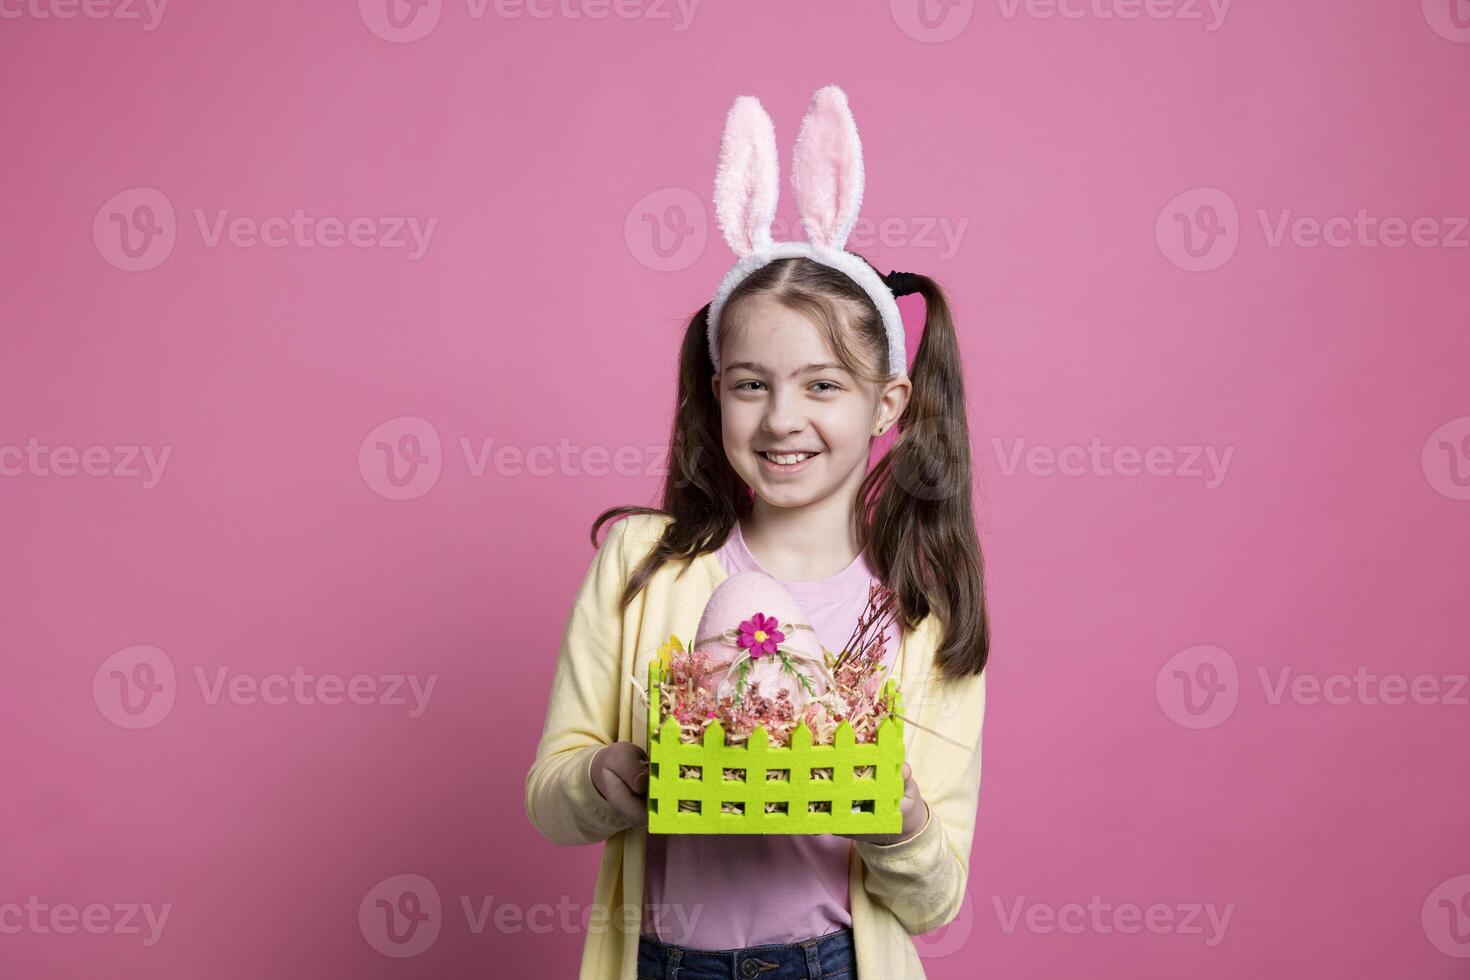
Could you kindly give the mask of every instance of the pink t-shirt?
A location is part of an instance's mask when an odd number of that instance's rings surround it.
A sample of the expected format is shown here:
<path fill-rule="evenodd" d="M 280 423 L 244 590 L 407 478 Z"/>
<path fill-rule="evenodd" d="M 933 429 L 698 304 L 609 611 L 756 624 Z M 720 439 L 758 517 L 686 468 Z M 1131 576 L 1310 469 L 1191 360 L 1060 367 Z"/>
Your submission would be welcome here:
<path fill-rule="evenodd" d="M 696 949 L 717 950 L 800 941 L 851 926 L 848 887 L 849 839 L 828 835 L 655 835 L 648 838 L 642 932 L 666 943 Z M 825 649 L 840 651 L 850 637 L 865 606 L 875 576 L 865 554 L 860 554 L 842 571 L 818 581 L 783 582 L 801 606 Z M 738 521 L 716 555 L 729 574 L 744 570 L 765 571 L 746 547 Z M 890 668 L 898 645 L 897 626 L 891 624 L 884 657 Z"/>

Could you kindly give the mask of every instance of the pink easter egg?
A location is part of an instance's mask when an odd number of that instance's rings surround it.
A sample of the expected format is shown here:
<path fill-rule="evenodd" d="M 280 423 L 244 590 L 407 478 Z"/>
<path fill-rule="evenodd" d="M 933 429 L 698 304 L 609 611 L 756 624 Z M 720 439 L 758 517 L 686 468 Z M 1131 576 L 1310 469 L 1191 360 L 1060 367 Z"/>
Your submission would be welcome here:
<path fill-rule="evenodd" d="M 824 652 L 816 635 L 810 628 L 792 628 L 797 624 L 811 624 L 797 601 L 781 582 L 760 571 L 744 570 L 729 576 L 718 586 L 705 607 L 696 636 L 695 648 L 706 653 L 712 666 L 717 666 L 703 686 L 718 696 L 733 694 L 734 686 L 724 669 L 744 653 L 746 648 L 728 638 L 741 635 L 743 623 L 755 627 L 771 624 L 756 619 L 757 614 L 774 619 L 781 635 L 780 646 L 803 653 L 820 663 Z M 748 684 L 764 696 L 774 698 L 783 690 L 787 692 L 794 707 L 799 709 L 809 698 L 799 679 L 784 669 L 780 658 L 770 653 L 754 656 Z M 798 660 L 797 664 L 818 694 L 825 692 L 826 686 L 822 670 Z M 763 631 L 772 639 L 776 632 L 748 629 L 744 632 L 759 637 Z"/>

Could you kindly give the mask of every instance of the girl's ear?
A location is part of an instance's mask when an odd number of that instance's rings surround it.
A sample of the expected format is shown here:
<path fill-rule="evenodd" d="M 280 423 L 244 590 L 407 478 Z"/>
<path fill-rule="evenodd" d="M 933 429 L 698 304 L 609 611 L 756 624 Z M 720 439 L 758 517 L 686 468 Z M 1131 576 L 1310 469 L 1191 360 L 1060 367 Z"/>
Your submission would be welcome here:
<path fill-rule="evenodd" d="M 714 200 L 717 219 L 726 241 L 737 256 L 743 257 L 771 243 L 771 227 L 775 215 L 779 190 L 778 163 L 773 123 L 757 98 L 742 95 L 736 99 L 727 116 L 720 147 L 715 184 Z"/>
<path fill-rule="evenodd" d="M 844 90 L 829 84 L 815 92 L 801 125 L 793 156 L 792 182 L 798 207 L 808 238 L 812 243 L 842 250 L 856 222 L 863 194 L 864 175 L 861 145 Z"/>
<path fill-rule="evenodd" d="M 878 423 L 877 434 L 881 434 L 894 426 L 907 409 L 912 393 L 912 382 L 906 377 L 888 384 L 880 397 L 880 415 L 886 416 L 886 420 Z"/>

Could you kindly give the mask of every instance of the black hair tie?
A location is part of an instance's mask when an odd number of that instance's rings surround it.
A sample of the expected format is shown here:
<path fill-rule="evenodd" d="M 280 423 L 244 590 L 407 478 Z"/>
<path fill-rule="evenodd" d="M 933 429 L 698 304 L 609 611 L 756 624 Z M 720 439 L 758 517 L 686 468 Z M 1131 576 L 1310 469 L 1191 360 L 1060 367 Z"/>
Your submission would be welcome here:
<path fill-rule="evenodd" d="M 882 277 L 885 283 L 896 297 L 919 292 L 921 288 L 920 281 L 922 276 L 908 272 L 890 271 L 887 275 Z"/>

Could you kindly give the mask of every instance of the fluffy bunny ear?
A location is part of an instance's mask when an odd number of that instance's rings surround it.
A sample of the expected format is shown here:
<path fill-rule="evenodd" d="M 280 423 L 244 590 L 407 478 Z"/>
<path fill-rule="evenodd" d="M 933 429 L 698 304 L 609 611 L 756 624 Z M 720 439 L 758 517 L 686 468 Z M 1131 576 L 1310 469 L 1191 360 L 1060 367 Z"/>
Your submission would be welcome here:
<path fill-rule="evenodd" d="M 771 227 L 776 210 L 779 190 L 778 163 L 774 125 L 757 98 L 750 96 L 737 97 L 728 114 L 721 141 L 715 184 L 714 200 L 717 219 L 726 241 L 737 256 L 743 257 L 771 242 Z"/>
<path fill-rule="evenodd" d="M 815 244 L 842 250 L 857 218 L 864 188 L 864 173 L 860 140 L 845 92 L 835 85 L 828 85 L 815 92 L 801 126 L 794 151 L 792 182 L 799 211 L 809 240 Z"/>

